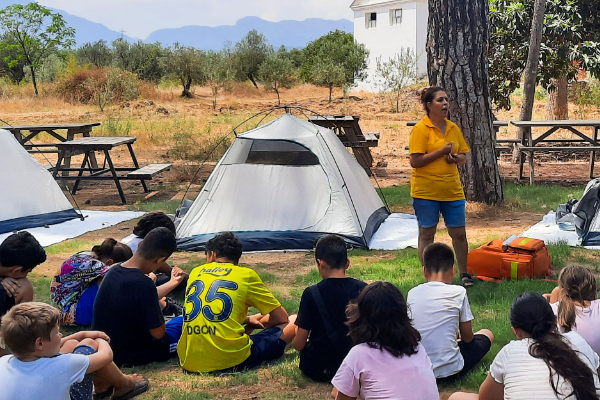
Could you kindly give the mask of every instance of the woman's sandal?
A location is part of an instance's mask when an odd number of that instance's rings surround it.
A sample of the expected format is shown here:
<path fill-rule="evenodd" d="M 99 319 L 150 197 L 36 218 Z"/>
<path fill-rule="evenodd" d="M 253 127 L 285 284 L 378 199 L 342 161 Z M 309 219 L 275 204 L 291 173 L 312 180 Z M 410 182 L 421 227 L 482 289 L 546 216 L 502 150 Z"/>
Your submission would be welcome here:
<path fill-rule="evenodd" d="M 98 393 L 93 393 L 92 398 L 94 400 L 101 400 L 108 399 L 112 396 L 114 389 L 114 387 L 111 387 L 106 390 L 106 391 Z"/>
<path fill-rule="evenodd" d="M 147 378 L 143 378 L 143 380 L 141 381 L 135 382 L 134 388 L 129 392 L 121 396 L 112 396 L 112 400 L 126 400 L 131 399 L 149 390 L 150 386 L 149 387 L 149 382 Z"/>
<path fill-rule="evenodd" d="M 460 276 L 462 283 L 463 286 L 465 287 L 469 287 L 473 286 L 474 282 L 474 281 L 472 277 L 469 273 L 461 273 Z"/>

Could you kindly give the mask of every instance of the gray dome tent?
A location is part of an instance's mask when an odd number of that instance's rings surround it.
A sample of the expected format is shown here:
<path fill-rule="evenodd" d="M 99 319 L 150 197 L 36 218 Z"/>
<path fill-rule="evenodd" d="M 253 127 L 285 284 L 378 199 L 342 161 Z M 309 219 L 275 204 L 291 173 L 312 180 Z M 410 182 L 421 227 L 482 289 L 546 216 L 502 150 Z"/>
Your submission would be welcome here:
<path fill-rule="evenodd" d="M 367 248 L 371 237 L 389 213 L 364 171 L 332 131 L 286 113 L 277 119 L 255 129 L 239 134 L 216 166 L 203 188 L 177 228 L 178 245 L 181 250 L 201 251 L 208 240 L 220 232 L 232 231 L 242 240 L 245 251 L 295 249 L 312 249 L 321 236 L 331 233 L 338 234 L 354 247 Z"/>

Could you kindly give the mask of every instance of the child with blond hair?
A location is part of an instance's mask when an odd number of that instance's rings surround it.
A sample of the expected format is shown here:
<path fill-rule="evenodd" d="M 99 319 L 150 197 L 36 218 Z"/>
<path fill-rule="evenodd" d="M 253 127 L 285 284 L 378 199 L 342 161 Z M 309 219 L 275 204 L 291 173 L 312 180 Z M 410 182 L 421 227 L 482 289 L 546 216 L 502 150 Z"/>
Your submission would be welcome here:
<path fill-rule="evenodd" d="M 136 375 L 123 375 L 112 361 L 112 352 L 107 335 L 102 332 L 93 331 L 81 332 L 63 338 L 59 328 L 60 315 L 57 309 L 47 304 L 38 302 L 32 302 L 15 305 L 2 319 L 0 333 L 12 354 L 0 358 L 0 400 L 18 399 L 23 400 L 80 400 L 92 398 L 92 383 L 96 386 L 97 398 L 107 398 L 111 396 L 113 400 L 130 399 L 148 390 L 149 386 L 147 379 Z"/>

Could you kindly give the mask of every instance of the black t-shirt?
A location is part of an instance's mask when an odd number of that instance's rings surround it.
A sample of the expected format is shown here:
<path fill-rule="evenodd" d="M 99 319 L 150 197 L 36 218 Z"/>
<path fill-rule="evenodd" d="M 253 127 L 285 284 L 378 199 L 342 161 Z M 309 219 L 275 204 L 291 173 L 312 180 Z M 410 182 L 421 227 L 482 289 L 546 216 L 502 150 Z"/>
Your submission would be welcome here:
<path fill-rule="evenodd" d="M 352 347 L 352 342 L 348 336 L 348 328 L 345 324 L 346 320 L 345 310 L 349 302 L 357 297 L 361 291 L 367 284 L 353 278 L 331 278 L 323 280 L 316 285 L 326 306 L 333 327 L 337 333 L 337 340 L 344 352 L 340 354 L 336 349 L 329 338 L 321 316 L 312 295 L 310 288 L 306 288 L 303 292 L 296 321 L 296 326 L 310 331 L 309 340 L 305 349 L 300 352 L 300 368 L 306 375 L 315 380 L 322 381 L 331 380 L 339 368 L 344 358 Z"/>
<path fill-rule="evenodd" d="M 124 268 L 120 264 L 112 267 L 102 281 L 94 304 L 93 329 L 105 332 L 111 339 L 110 344 L 114 354 L 114 362 L 118 365 L 142 365 L 157 361 L 162 361 L 168 359 L 170 346 L 168 337 L 165 333 L 162 339 L 155 339 L 148 331 L 159 327 L 165 322 L 159 304 L 157 290 L 152 280 L 147 277 L 142 271 L 136 268 Z"/>

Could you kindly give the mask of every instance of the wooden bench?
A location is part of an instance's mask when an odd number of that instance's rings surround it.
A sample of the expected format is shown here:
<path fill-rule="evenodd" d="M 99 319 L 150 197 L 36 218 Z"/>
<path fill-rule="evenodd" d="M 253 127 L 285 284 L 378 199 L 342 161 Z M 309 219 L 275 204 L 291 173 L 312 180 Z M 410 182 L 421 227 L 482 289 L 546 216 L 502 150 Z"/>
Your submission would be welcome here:
<path fill-rule="evenodd" d="M 168 163 L 162 164 L 150 164 L 134 171 L 128 173 L 126 177 L 137 180 L 151 180 L 155 176 L 160 173 L 171 169 L 172 164 Z"/>

